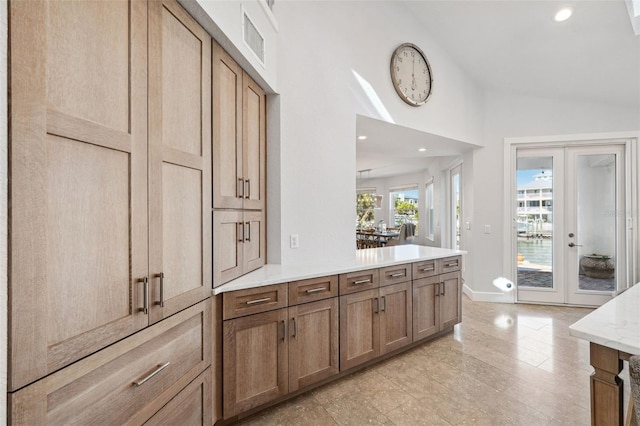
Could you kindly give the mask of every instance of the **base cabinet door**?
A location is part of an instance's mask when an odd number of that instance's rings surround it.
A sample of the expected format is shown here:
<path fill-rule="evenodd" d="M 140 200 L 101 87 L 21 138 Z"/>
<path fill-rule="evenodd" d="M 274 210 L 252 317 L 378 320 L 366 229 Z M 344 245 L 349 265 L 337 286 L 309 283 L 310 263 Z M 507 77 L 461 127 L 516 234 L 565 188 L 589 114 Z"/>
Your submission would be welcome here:
<path fill-rule="evenodd" d="M 411 281 L 401 283 L 380 288 L 379 315 L 380 313 L 380 354 L 384 354 L 395 350 L 412 343 L 413 329 L 412 324 L 413 320 L 412 303 L 412 288 Z"/>
<path fill-rule="evenodd" d="M 451 272 L 453 273 L 444 274 L 439 276 L 439 280 L 441 284 L 441 289 L 439 297 L 440 311 L 440 329 L 443 330 L 451 327 L 461 321 L 461 279 L 460 272 Z"/>
<path fill-rule="evenodd" d="M 380 354 L 379 331 L 379 289 L 373 289 L 340 297 L 340 371 L 345 370 L 375 358 Z"/>
<path fill-rule="evenodd" d="M 424 278 L 413 281 L 413 335 L 414 341 L 421 340 L 437 333 L 440 329 L 439 315 L 440 307 L 439 303 L 440 281 L 438 276 L 431 276 L 433 277 Z"/>
<path fill-rule="evenodd" d="M 278 398 L 288 393 L 288 353 L 287 334 L 288 308 L 223 321 L 223 414 L 226 419 Z"/>
<path fill-rule="evenodd" d="M 338 356 L 338 298 L 333 298 L 291 307 L 289 309 L 289 392 L 305 387 L 335 374 L 339 373 Z"/>

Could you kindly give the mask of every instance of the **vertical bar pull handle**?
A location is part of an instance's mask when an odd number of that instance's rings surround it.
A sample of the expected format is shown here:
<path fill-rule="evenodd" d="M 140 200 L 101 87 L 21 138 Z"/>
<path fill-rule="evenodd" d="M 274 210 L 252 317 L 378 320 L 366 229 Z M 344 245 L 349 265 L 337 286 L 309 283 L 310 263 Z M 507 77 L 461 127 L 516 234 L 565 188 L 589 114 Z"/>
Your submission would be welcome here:
<path fill-rule="evenodd" d="M 435 297 L 439 297 L 440 295 L 440 284 L 442 283 L 437 283 L 437 287 L 435 289 Z"/>
<path fill-rule="evenodd" d="M 249 199 L 251 195 L 251 188 L 250 179 L 246 179 L 245 181 L 247 186 L 247 189 L 244 193 L 244 197 L 245 199 Z"/>
<path fill-rule="evenodd" d="M 375 301 L 374 313 L 379 313 L 379 300 L 376 296 Z"/>
<path fill-rule="evenodd" d="M 246 227 L 244 231 L 244 241 L 246 242 L 250 242 L 251 240 L 251 222 L 247 221 L 246 223 L 245 221 L 245 227 Z"/>
<path fill-rule="evenodd" d="M 286 323 L 283 319 L 282 324 L 282 341 L 285 341 L 286 337 Z"/>
<path fill-rule="evenodd" d="M 237 178 L 238 184 L 236 189 L 237 193 L 236 197 L 239 198 L 244 198 L 244 179 L 242 178 Z"/>
<path fill-rule="evenodd" d="M 295 338 L 296 338 L 297 334 L 297 324 L 294 316 L 292 319 L 292 337 Z"/>
<path fill-rule="evenodd" d="M 139 308 L 139 311 L 145 313 L 143 314 L 148 314 L 149 308 L 149 282 L 148 277 L 145 276 L 141 281 L 142 281 L 143 285 L 143 308 Z"/>
<path fill-rule="evenodd" d="M 441 284 L 442 288 L 441 286 L 441 293 L 440 293 L 443 297 L 445 294 L 445 284 L 443 281 Z"/>
<path fill-rule="evenodd" d="M 244 226 L 243 222 L 237 222 L 236 225 L 237 226 L 238 242 L 242 243 L 243 241 L 244 243 Z"/>
<path fill-rule="evenodd" d="M 165 277 L 163 271 L 156 276 L 158 277 L 160 281 L 159 292 L 159 296 L 160 300 L 154 303 L 157 305 L 164 307 L 164 281 Z"/>

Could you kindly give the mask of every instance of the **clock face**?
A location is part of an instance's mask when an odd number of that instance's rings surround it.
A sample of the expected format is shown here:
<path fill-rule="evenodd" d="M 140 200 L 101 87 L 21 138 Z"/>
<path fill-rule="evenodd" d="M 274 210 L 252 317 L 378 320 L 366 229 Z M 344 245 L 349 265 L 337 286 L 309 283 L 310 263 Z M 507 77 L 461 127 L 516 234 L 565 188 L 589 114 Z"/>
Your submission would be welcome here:
<path fill-rule="evenodd" d="M 408 104 L 414 106 L 419 106 L 425 104 L 432 92 L 432 81 L 431 69 L 425 56 L 421 50 L 416 46 L 410 43 L 406 43 L 399 46 L 394 52 L 391 58 L 391 78 L 395 89 L 399 96 Z"/>

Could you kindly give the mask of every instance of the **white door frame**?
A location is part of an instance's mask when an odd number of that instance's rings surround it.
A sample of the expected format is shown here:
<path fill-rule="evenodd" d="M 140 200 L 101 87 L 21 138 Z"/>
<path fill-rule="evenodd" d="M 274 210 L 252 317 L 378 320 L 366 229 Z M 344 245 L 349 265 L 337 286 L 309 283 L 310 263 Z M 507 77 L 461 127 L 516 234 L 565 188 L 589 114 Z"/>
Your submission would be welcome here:
<path fill-rule="evenodd" d="M 517 245 L 514 236 L 514 229 L 517 225 L 515 216 L 516 208 L 516 152 L 518 148 L 541 148 L 564 147 L 574 145 L 594 145 L 621 144 L 625 145 L 625 179 L 629 184 L 625 186 L 626 207 L 627 241 L 626 253 L 627 259 L 627 277 L 626 282 L 630 285 L 636 283 L 640 274 L 637 257 L 640 234 L 638 207 L 640 180 L 638 172 L 639 155 L 638 142 L 640 138 L 640 131 L 632 132 L 619 132 L 531 137 L 504 138 L 503 223 L 503 275 L 515 283 L 517 272 L 516 265 Z M 511 292 L 513 303 L 517 302 L 517 291 Z"/>

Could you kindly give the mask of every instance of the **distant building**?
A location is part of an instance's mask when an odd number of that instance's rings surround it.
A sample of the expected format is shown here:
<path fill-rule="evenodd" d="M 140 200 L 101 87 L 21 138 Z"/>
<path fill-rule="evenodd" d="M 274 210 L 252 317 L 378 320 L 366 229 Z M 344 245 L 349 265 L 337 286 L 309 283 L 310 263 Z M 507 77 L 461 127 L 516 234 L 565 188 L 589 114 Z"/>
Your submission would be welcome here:
<path fill-rule="evenodd" d="M 552 189 L 552 172 L 549 170 L 544 170 L 533 176 L 534 180 L 525 184 L 518 186 L 518 193 L 517 197 L 518 205 L 517 211 L 518 219 L 518 233 L 534 234 L 546 236 L 550 236 L 552 228 L 553 216 L 552 202 L 553 198 Z"/>

